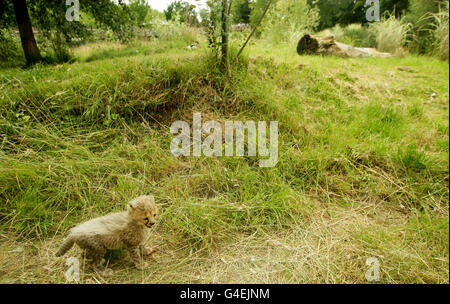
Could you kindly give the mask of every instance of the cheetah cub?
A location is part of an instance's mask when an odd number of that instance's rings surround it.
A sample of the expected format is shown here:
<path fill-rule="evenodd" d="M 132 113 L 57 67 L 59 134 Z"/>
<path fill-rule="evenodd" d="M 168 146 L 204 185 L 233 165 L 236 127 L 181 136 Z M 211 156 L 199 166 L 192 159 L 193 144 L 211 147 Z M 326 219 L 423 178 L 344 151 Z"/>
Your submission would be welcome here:
<path fill-rule="evenodd" d="M 57 257 L 64 255 L 75 243 L 84 250 L 87 258 L 94 269 L 102 263 L 105 253 L 109 250 L 127 248 L 133 261 L 135 266 L 139 269 L 143 269 L 147 267 L 147 263 L 142 263 L 142 257 L 150 255 L 155 251 L 143 246 L 143 243 L 147 237 L 148 229 L 154 225 L 158 216 L 159 210 L 156 204 L 153 196 L 141 196 L 128 203 L 127 207 L 127 211 L 115 213 L 93 219 L 83 223 L 71 229 L 62 246 L 56 254 Z"/>

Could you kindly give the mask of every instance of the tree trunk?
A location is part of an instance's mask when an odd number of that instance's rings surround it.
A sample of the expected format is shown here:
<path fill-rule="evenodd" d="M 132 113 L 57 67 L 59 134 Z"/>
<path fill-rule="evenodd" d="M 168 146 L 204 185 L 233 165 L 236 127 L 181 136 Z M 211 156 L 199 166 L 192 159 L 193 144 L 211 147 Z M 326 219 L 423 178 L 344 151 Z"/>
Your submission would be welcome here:
<path fill-rule="evenodd" d="M 262 15 L 257 24 L 258 25 L 255 25 L 252 31 L 240 49 L 233 64 L 231 65 L 231 69 L 232 69 L 239 59 L 239 57 L 254 34 L 256 31 L 256 30 L 261 24 L 273 1 L 274 0 L 269 0 L 269 1 Z"/>
<path fill-rule="evenodd" d="M 228 37 L 229 33 L 228 26 L 228 9 L 227 0 L 222 0 L 222 44 L 221 48 L 222 60 L 222 67 L 225 73 L 228 69 Z"/>
<path fill-rule="evenodd" d="M 26 0 L 13 0 L 14 11 L 20 34 L 21 40 L 22 45 L 26 59 L 28 65 L 35 63 L 42 60 L 34 35 L 26 2 Z"/>

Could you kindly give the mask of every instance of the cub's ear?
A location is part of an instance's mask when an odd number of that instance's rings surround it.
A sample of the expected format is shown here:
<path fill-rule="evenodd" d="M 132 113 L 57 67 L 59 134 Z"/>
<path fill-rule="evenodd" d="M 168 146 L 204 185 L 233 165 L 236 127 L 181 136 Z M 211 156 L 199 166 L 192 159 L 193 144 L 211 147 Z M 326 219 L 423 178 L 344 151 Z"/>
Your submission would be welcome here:
<path fill-rule="evenodd" d="M 128 203 L 128 205 L 130 210 L 142 210 L 144 209 L 140 201 L 136 199 L 133 200 Z"/>
<path fill-rule="evenodd" d="M 137 207 L 136 201 L 134 200 L 133 200 L 128 203 L 128 207 L 133 210 Z"/>

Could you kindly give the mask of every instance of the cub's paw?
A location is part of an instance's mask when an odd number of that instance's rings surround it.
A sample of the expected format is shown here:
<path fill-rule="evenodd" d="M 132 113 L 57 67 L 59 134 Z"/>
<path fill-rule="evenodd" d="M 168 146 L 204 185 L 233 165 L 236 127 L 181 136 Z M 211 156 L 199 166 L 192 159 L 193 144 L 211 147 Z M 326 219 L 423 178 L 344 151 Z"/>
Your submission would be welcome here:
<path fill-rule="evenodd" d="M 146 269 L 149 265 L 147 262 L 144 262 L 140 263 L 135 263 L 135 267 L 140 270 L 142 270 Z"/>
<path fill-rule="evenodd" d="M 104 277 L 112 276 L 114 273 L 114 271 L 110 268 L 104 267 L 100 267 L 96 269 L 95 268 L 95 272 L 100 275 Z"/>
<path fill-rule="evenodd" d="M 148 257 L 152 255 L 158 251 L 158 248 L 153 248 L 145 247 L 143 250 L 143 255 L 146 257 Z"/>
<path fill-rule="evenodd" d="M 103 276 L 107 277 L 108 276 L 112 276 L 114 273 L 114 271 L 110 268 L 105 268 L 102 272 Z"/>

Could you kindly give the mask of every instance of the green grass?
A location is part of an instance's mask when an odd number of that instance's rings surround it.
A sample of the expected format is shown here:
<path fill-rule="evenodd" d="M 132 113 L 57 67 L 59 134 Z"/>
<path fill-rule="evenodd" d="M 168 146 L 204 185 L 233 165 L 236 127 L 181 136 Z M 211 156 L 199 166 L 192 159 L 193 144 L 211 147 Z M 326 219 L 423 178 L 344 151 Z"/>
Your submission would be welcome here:
<path fill-rule="evenodd" d="M 0 244 L 0 282 L 64 282 L 64 261 L 52 257 L 65 230 L 81 221 L 116 210 L 123 210 L 126 202 L 139 195 L 153 193 L 162 208 L 162 217 L 149 240 L 161 248 L 151 269 L 139 273 L 121 259 L 114 263 L 115 275 L 108 279 L 83 274 L 83 281 L 167 283 L 223 282 L 310 283 L 365 283 L 365 259 L 372 256 L 381 258 L 382 283 L 448 283 L 448 117 L 448 64 L 431 58 L 413 56 L 383 59 L 346 59 L 330 57 L 300 56 L 285 46 L 271 48 L 259 42 L 250 47 L 229 82 L 219 74 L 205 47 L 189 52 L 184 41 L 162 41 L 124 46 L 110 43 L 83 46 L 75 50 L 76 63 L 51 66 L 39 65 L 29 69 L 2 69 L 0 75 L 0 213 L 3 239 Z M 170 123 L 180 119 L 190 122 L 194 111 L 200 111 L 204 117 L 222 122 L 229 119 L 279 121 L 279 164 L 273 168 L 259 168 L 257 159 L 250 157 L 215 158 L 193 157 L 175 158 L 170 152 Z M 397 66 L 410 66 L 414 73 L 397 70 Z"/>

